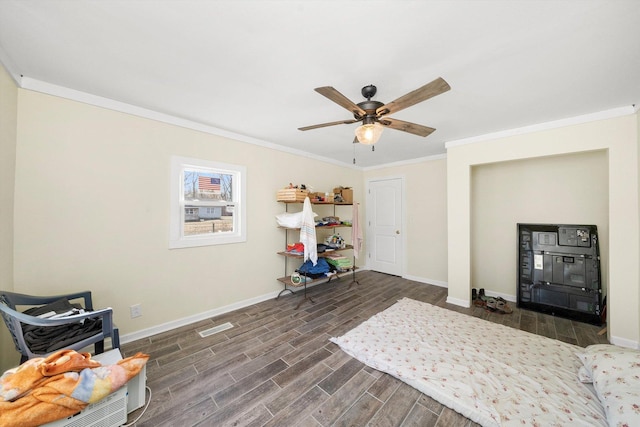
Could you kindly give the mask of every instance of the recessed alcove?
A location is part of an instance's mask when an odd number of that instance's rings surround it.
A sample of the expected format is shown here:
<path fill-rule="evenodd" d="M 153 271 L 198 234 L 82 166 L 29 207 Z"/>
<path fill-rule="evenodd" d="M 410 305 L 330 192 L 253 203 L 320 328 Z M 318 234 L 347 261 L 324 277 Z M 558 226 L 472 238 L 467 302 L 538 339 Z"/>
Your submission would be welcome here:
<path fill-rule="evenodd" d="M 599 113 L 466 140 L 447 142 L 447 180 L 448 290 L 447 302 L 463 306 L 470 305 L 472 282 L 472 239 L 477 240 L 478 236 L 472 236 L 473 211 L 472 206 L 472 173 L 485 165 L 504 163 L 504 167 L 538 159 L 553 161 L 553 156 L 557 158 L 595 152 L 606 153 L 606 172 L 593 170 L 592 174 L 606 173 L 608 189 L 607 198 L 608 226 L 604 251 L 607 256 L 604 279 L 607 295 L 607 331 L 610 342 L 627 347 L 640 348 L 640 313 L 637 308 L 640 297 L 640 271 L 637 264 L 640 257 L 639 188 L 638 164 L 640 160 L 638 114 L 633 108 L 624 108 Z M 500 255 L 509 258 L 508 262 L 515 264 L 515 257 L 506 252 Z M 597 221 L 577 218 L 576 222 L 587 223 Z M 510 253 L 515 254 L 515 240 Z"/>
<path fill-rule="evenodd" d="M 608 150 L 591 151 L 475 165 L 471 169 L 471 281 L 472 287 L 487 289 L 508 299 L 515 300 L 517 277 L 517 223 L 584 224 L 597 225 L 599 234 L 603 288 L 605 293 L 608 273 L 609 184 Z"/>

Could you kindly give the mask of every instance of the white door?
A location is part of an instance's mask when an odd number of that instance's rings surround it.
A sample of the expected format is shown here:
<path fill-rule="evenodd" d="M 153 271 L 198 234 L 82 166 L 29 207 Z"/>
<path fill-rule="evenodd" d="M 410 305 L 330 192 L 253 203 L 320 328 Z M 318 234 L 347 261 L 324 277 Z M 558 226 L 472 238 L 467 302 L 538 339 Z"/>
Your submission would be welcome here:
<path fill-rule="evenodd" d="M 393 179 L 373 180 L 369 182 L 369 187 L 367 205 L 367 235 L 369 236 L 367 245 L 368 249 L 368 265 L 371 270 L 401 276 L 403 272 L 403 254 L 402 193 L 403 183 L 401 178 L 391 178 Z"/>

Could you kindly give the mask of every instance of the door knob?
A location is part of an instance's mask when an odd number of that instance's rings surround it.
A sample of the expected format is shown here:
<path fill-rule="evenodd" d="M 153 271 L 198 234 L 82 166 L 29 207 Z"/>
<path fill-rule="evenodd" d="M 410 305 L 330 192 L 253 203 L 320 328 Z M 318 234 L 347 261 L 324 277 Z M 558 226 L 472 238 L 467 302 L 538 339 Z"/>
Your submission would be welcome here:
<path fill-rule="evenodd" d="M 396 230 L 396 234 L 400 234 L 400 231 L 398 230 Z"/>

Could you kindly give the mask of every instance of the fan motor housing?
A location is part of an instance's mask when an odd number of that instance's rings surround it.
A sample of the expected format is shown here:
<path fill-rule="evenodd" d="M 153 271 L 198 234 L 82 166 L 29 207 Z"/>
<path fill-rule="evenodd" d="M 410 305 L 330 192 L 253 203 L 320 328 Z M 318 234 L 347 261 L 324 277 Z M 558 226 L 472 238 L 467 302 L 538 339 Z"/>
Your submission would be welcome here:
<path fill-rule="evenodd" d="M 369 100 L 358 103 L 357 105 L 364 110 L 367 114 L 367 116 L 375 116 L 376 114 L 376 110 L 384 105 L 384 103 L 378 101 L 374 101 Z M 357 119 L 361 119 L 362 118 L 356 115 L 355 115 L 353 116 Z"/>

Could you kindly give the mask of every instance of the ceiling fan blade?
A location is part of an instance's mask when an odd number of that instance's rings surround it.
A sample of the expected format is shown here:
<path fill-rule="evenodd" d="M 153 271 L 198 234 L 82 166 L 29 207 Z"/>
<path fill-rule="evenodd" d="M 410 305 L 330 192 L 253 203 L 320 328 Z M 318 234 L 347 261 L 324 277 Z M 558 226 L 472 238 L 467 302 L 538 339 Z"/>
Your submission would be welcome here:
<path fill-rule="evenodd" d="M 298 130 L 304 131 L 319 128 L 325 127 L 342 124 L 350 124 L 358 122 L 360 120 L 344 120 L 340 121 L 330 122 L 327 123 L 319 124 L 308 126 L 298 128 Z"/>
<path fill-rule="evenodd" d="M 385 117 L 379 121 L 383 126 L 394 129 L 410 133 L 416 135 L 420 136 L 425 137 L 429 135 L 436 130 L 433 128 L 413 123 L 395 119 Z"/>
<path fill-rule="evenodd" d="M 378 108 L 375 113 L 379 116 L 382 115 L 391 114 L 421 102 L 450 90 L 449 84 L 443 79 L 440 77 L 431 82 L 393 101 Z"/>
<path fill-rule="evenodd" d="M 330 86 L 315 88 L 314 90 L 324 96 L 346 109 L 353 113 L 357 117 L 363 117 L 367 114 L 363 109 L 332 87 Z"/>

